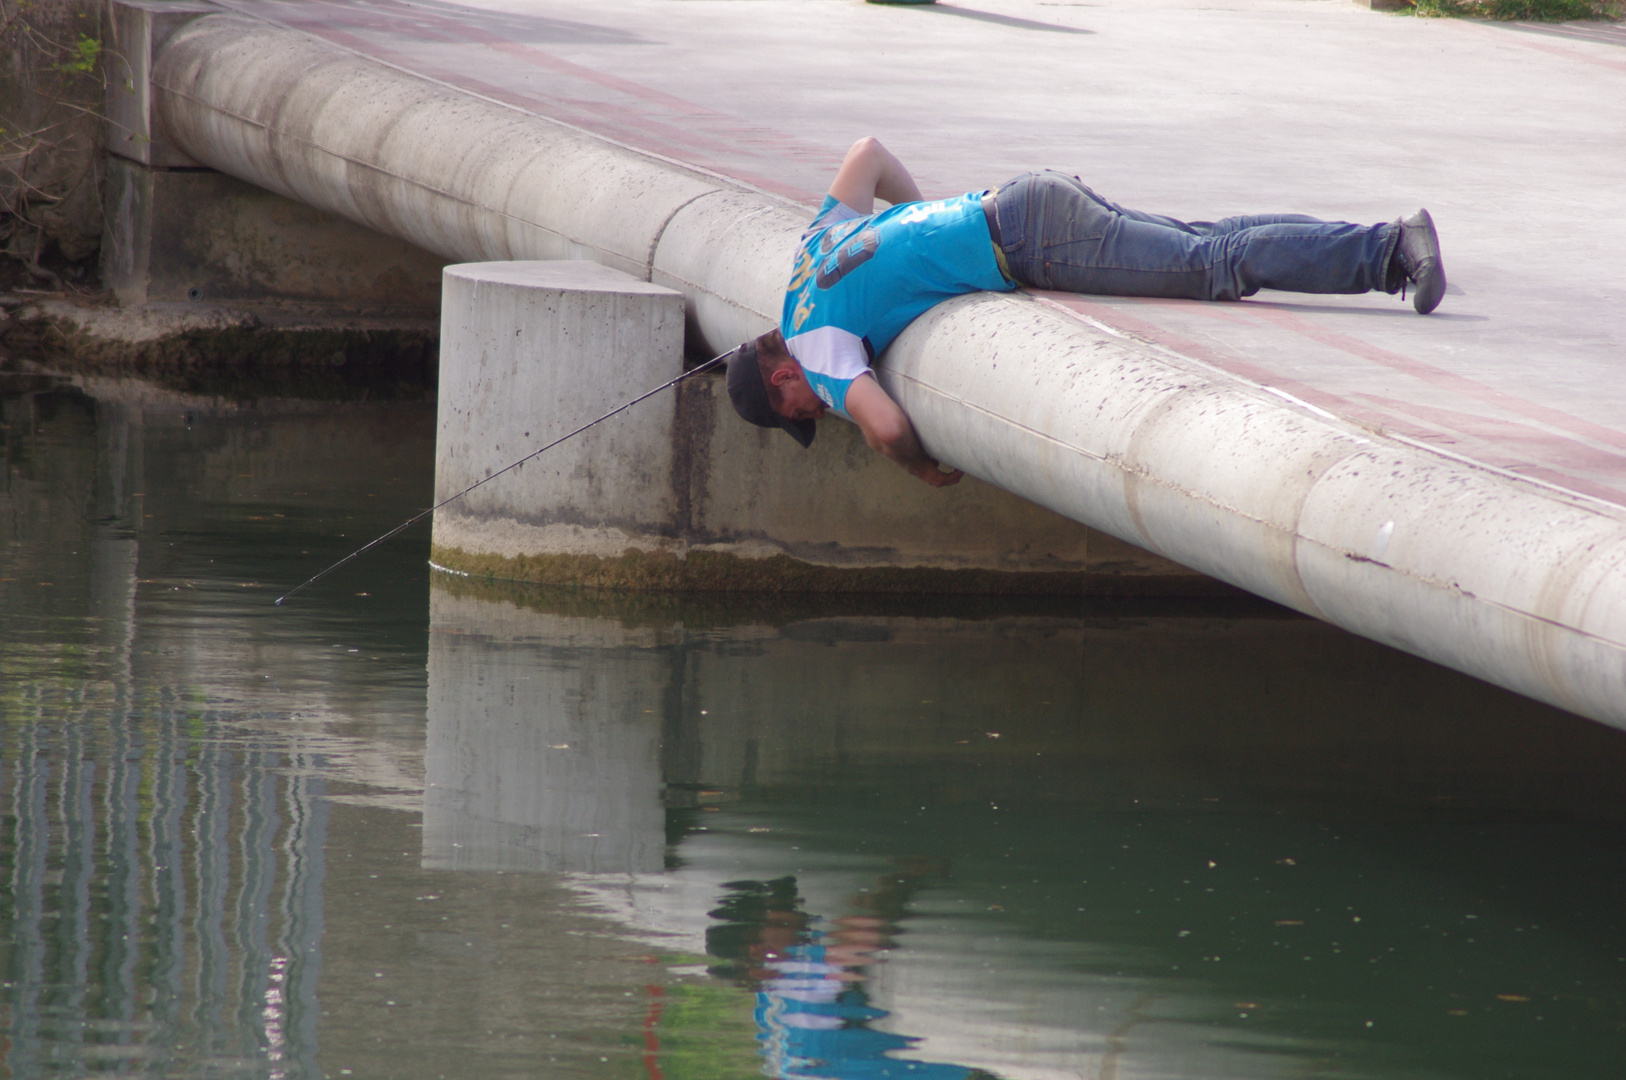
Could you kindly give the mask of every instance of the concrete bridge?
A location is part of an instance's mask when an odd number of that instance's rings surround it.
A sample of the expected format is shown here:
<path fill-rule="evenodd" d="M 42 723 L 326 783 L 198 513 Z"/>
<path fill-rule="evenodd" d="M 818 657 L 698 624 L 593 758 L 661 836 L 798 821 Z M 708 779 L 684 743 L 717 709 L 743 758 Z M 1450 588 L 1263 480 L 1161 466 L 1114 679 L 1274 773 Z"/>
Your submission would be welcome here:
<path fill-rule="evenodd" d="M 771 325 L 807 201 L 840 150 L 833 122 L 790 113 L 843 52 L 811 41 L 815 31 L 858 45 L 905 33 L 929 64 L 976 56 L 955 104 L 986 131 L 970 103 L 991 99 L 1036 116 L 1048 107 L 1019 86 L 989 85 L 984 71 L 1077 64 L 1078 41 L 1107 34 L 1090 71 L 1150 65 L 1172 90 L 1171 113 L 1116 98 L 1094 107 L 1097 134 L 1142 149 L 1135 165 L 1169 185 L 1187 160 L 1234 167 L 1197 128 L 1216 125 L 1269 161 L 1271 141 L 1234 114 L 1192 119 L 1150 151 L 1131 135 L 1230 93 L 1259 94 L 1258 73 L 1274 61 L 1301 100 L 1270 105 L 1268 122 L 1319 126 L 1339 72 L 1371 72 L 1374 49 L 1401 69 L 1450 45 L 1457 52 L 1404 84 L 1457 110 L 1380 139 L 1380 118 L 1407 102 L 1340 99 L 1346 135 L 1321 141 L 1364 163 L 1369 137 L 1391 158 L 1432 169 L 1425 193 L 1446 231 L 1455 289 L 1442 316 L 1422 321 L 1384 297 L 1223 305 L 1156 304 L 1032 294 L 965 296 L 922 317 L 890 348 L 878 370 L 933 454 L 1000 490 L 933 507 L 867 462 L 837 421 L 806 458 L 728 419 L 694 442 L 693 421 L 719 415 L 712 385 L 664 420 L 671 446 L 664 480 L 725 457 L 755 470 L 685 487 L 681 519 L 633 523 L 678 538 L 677 560 L 696 554 L 862 569 L 881 561 L 894 569 L 1032 574 L 1088 569 L 1088 544 L 1104 533 L 1111 557 L 1134 562 L 1137 548 L 1346 628 L 1607 723 L 1626 727 L 1626 397 L 1617 365 L 1626 324 L 1619 215 L 1609 218 L 1605 158 L 1620 165 L 1626 55 L 1612 40 L 1406 23 L 1352 8 L 1246 0 L 1234 19 L 1185 13 L 1239 48 L 1239 74 L 1210 85 L 1179 82 L 1177 35 L 1120 10 L 1083 15 L 1011 1 L 926 14 L 831 4 L 785 4 L 779 24 L 732 4 L 725 20 L 706 5 L 577 9 L 536 1 L 517 14 L 432 4 L 150 3 L 114 8 L 121 71 L 109 81 L 113 148 L 144 167 L 206 166 L 455 262 L 587 259 L 681 294 L 692 351 L 719 351 Z M 1329 176 L 1300 152 L 1294 182 L 1235 167 L 1247 203 L 1380 220 L 1405 209 L 1382 191 L 1401 168 L 1369 167 L 1347 211 L 1306 204 L 1302 191 Z M 1591 105 L 1569 145 L 1546 114 L 1520 122 L 1491 91 L 1477 112 L 1449 80 L 1487 77 Z M 826 508 L 719 494 L 722 481 L 782 491 L 800 483 L 856 493 L 836 528 Z M 1457 167 L 1439 163 L 1492 128 L 1530 153 L 1489 172 L 1483 151 Z M 947 128 L 915 138 L 924 176 L 966 173 Z M 1520 168 L 1563 173 L 1564 220 L 1520 192 Z M 712 33 L 716 74 L 697 77 L 695 34 Z M 863 66 L 907 107 L 894 65 Z M 1038 556 L 1000 544 L 1014 530 L 1044 538 Z M 1069 535 L 1010 494 L 1090 528 Z M 452 515 L 437 521 L 437 543 L 465 534 Z M 960 190 L 1048 161 L 1018 161 Z M 1197 218 L 1177 200 L 1154 207 Z M 802 128 L 788 136 L 774 108 Z"/>

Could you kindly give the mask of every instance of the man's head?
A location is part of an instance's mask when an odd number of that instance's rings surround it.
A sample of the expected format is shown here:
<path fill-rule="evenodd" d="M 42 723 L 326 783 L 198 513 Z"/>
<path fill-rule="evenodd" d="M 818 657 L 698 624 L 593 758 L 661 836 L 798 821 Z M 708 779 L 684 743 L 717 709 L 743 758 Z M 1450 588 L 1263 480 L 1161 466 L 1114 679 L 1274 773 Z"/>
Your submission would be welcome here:
<path fill-rule="evenodd" d="M 816 431 L 814 421 L 824 415 L 827 407 L 811 388 L 801 367 L 789 352 L 779 331 L 775 330 L 737 348 L 727 362 L 727 385 L 731 400 L 740 417 L 758 426 L 783 428 L 805 448 L 810 444 Z"/>
<path fill-rule="evenodd" d="M 803 910 L 794 875 L 767 881 L 746 880 L 727 882 L 722 886 L 726 890 L 720 906 L 708 913 L 715 922 L 707 927 L 705 934 L 707 953 L 723 962 L 709 968 L 710 973 L 743 986 L 760 987 L 761 982 L 774 977 L 776 973 L 765 965 L 766 960 L 784 957 L 790 948 L 808 940 L 809 917 Z"/>

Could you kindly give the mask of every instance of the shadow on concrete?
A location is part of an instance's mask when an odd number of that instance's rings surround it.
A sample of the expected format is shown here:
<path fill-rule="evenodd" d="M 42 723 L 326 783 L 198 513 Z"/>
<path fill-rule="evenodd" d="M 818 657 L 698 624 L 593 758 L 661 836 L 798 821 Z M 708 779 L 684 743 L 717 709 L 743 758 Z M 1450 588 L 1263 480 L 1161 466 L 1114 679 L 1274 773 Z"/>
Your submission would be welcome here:
<path fill-rule="evenodd" d="M 1407 300 L 1403 305 L 1396 296 L 1395 307 L 1367 307 L 1251 299 L 1238 302 L 1257 305 L 1303 314 L 1308 313 L 1350 315 L 1375 318 L 1414 319 L 1422 318 L 1412 308 Z M 1458 322 L 1489 322 L 1489 316 L 1456 313 L 1438 310 L 1426 317 L 1432 320 Z"/>
<path fill-rule="evenodd" d="M 1080 35 L 1091 35 L 1096 33 L 1092 30 L 1064 26 L 944 4 L 939 2 L 931 4 L 915 6 L 913 10 L 944 13 L 1024 30 L 1033 30 Z"/>

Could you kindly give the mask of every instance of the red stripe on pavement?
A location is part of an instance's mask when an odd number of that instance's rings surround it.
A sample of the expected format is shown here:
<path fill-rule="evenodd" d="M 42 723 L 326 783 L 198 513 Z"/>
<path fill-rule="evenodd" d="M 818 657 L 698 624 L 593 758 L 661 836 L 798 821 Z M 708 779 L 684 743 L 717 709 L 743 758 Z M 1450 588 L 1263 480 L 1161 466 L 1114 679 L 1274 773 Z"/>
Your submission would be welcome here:
<path fill-rule="evenodd" d="M 1486 385 L 1466 377 L 1372 344 L 1350 335 L 1325 327 L 1266 302 L 1249 302 L 1243 307 L 1255 318 L 1295 332 L 1321 343 L 1438 386 L 1589 439 L 1626 449 L 1626 432 L 1589 421 Z"/>
<path fill-rule="evenodd" d="M 1626 458 L 1534 427 L 1450 410 L 1418 406 L 1397 400 L 1361 394 L 1361 402 L 1288 378 L 1239 355 L 1207 346 L 1107 304 L 1086 300 L 1074 294 L 1029 290 L 1041 301 L 1070 314 L 1085 315 L 1118 330 L 1264 386 L 1280 390 L 1314 406 L 1373 429 L 1421 441 L 1457 442 L 1459 436 L 1474 446 L 1471 452 L 1463 446 L 1462 457 L 1619 505 L 1626 505 L 1626 492 L 1556 468 L 1554 461 L 1532 462 L 1529 455 L 1509 455 L 1496 441 L 1517 432 L 1521 443 L 1538 443 L 1565 464 L 1613 474 L 1626 473 Z M 1240 313 L 1266 304 L 1211 305 L 1200 301 L 1136 300 L 1149 306 L 1187 306 L 1218 319 L 1236 322 Z M 1419 421 L 1434 423 L 1439 427 L 1419 427 Z M 1533 409 L 1545 408 L 1513 398 Z"/>

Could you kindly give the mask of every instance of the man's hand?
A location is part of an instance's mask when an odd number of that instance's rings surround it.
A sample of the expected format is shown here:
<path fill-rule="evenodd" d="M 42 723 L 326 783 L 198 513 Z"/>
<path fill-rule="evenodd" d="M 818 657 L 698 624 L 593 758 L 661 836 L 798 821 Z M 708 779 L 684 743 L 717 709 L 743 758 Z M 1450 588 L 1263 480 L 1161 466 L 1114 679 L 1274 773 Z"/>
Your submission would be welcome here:
<path fill-rule="evenodd" d="M 872 374 L 867 374 L 855 380 L 848 388 L 845 402 L 846 410 L 863 432 L 869 446 L 933 487 L 952 486 L 964 476 L 960 469 L 942 470 L 938 462 L 924 452 L 908 419 L 901 409 L 880 386 Z"/>
<path fill-rule="evenodd" d="M 934 487 L 944 487 L 951 486 L 957 483 L 964 477 L 963 470 L 955 469 L 944 471 L 938 462 L 928 458 L 930 468 L 924 471 L 914 473 L 922 480 Z"/>

